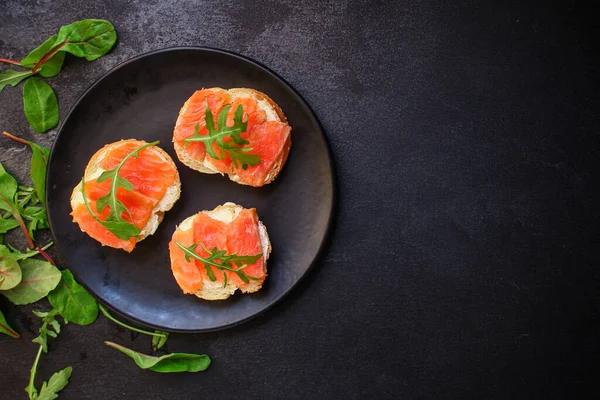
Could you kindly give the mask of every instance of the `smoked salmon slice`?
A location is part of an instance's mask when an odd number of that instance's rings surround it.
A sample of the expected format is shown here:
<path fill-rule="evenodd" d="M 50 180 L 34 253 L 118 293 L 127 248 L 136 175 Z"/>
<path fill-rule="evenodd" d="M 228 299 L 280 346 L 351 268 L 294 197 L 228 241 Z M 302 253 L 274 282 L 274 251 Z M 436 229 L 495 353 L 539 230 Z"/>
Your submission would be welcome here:
<path fill-rule="evenodd" d="M 116 191 L 116 198 L 124 204 L 128 211 L 121 214 L 122 218 L 142 230 L 146 227 L 153 213 L 156 213 L 155 207 L 164 196 L 168 189 L 179 179 L 177 171 L 171 160 L 160 156 L 156 150 L 150 147 L 139 151 L 138 155 L 127 159 L 119 171 L 118 176 L 126 179 L 134 186 L 132 191 L 119 186 Z M 104 245 L 132 252 L 139 238 L 121 239 L 98 222 L 89 212 L 83 201 L 80 184 L 73 190 L 72 201 L 73 210 L 71 214 L 74 220 L 84 232 Z M 95 172 L 95 176 L 99 176 L 100 172 L 114 169 L 122 162 L 129 153 L 147 143 L 135 140 L 128 140 L 107 145 L 108 151 L 101 150 L 92 157 L 92 161 L 97 157 L 101 157 L 98 164 L 101 169 Z M 96 205 L 96 201 L 110 192 L 111 178 L 100 183 L 95 179 L 86 179 L 85 194 L 91 210 L 101 221 L 105 221 L 111 212 L 110 206 L 106 206 L 99 214 Z M 159 149 L 163 154 L 168 157 L 165 152 Z"/>
<path fill-rule="evenodd" d="M 183 163 L 201 172 L 227 174 L 233 180 L 239 183 L 258 187 L 271 182 L 285 163 L 291 144 L 290 134 L 291 128 L 279 108 L 267 95 L 251 89 L 232 89 L 210 88 L 196 91 L 186 102 L 181 110 L 174 129 L 173 140 L 178 156 Z M 219 113 L 226 107 L 230 106 L 225 124 L 228 128 L 234 126 L 234 115 L 240 105 L 243 111 L 242 120 L 247 126 L 240 136 L 249 143 L 242 145 L 238 143 L 234 146 L 247 149 L 247 154 L 258 156 L 258 164 L 247 164 L 245 169 L 240 163 L 233 163 L 228 153 L 214 141 L 210 143 L 199 141 L 185 141 L 195 135 L 197 126 L 199 136 L 209 135 L 205 119 L 207 104 L 212 114 L 216 129 L 223 129 L 218 122 Z M 213 157 L 206 149 L 206 145 L 211 146 L 218 158 Z M 228 145 L 235 145 L 230 137 L 225 137 L 224 142 Z"/>
<path fill-rule="evenodd" d="M 199 293 L 222 288 L 229 287 L 229 293 L 220 298 L 226 298 L 238 288 L 245 292 L 252 292 L 259 289 L 266 276 L 266 261 L 269 251 L 264 248 L 264 241 L 268 241 L 265 230 L 261 239 L 260 223 L 255 209 L 247 209 L 227 203 L 210 212 L 201 212 L 185 220 L 176 230 L 169 245 L 171 257 L 171 266 L 174 277 L 184 293 L 197 295 L 204 298 Z M 249 256 L 262 255 L 252 263 L 231 262 L 234 269 L 243 268 L 244 273 L 251 278 L 244 282 L 236 272 L 218 269 L 213 266 L 206 267 L 203 261 L 193 258 L 187 260 L 184 251 L 177 243 L 188 248 L 195 244 L 194 253 L 206 260 L 211 256 L 210 252 L 219 251 L 224 251 L 226 255 Z M 231 214 L 230 220 L 224 221 L 222 216 L 213 218 L 215 210 L 230 207 L 237 207 L 236 212 Z M 222 260 L 217 259 L 215 263 L 220 264 Z"/>

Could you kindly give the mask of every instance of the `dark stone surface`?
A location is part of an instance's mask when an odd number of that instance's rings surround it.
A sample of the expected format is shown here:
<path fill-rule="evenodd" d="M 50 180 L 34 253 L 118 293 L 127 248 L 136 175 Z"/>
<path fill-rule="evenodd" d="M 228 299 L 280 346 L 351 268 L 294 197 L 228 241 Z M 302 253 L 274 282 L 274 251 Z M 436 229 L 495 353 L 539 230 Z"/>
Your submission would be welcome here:
<path fill-rule="evenodd" d="M 111 54 L 92 63 L 69 57 L 63 73 L 50 80 L 58 95 L 63 118 L 82 91 L 112 66 L 142 52 L 174 45 L 203 45 L 235 51 L 270 66 L 293 85 L 310 102 L 328 134 L 336 161 L 340 197 L 338 219 L 331 246 L 320 264 L 294 293 L 267 314 L 233 330 L 201 335 L 172 335 L 168 351 L 207 352 L 214 362 L 206 373 L 162 375 L 140 370 L 130 360 L 103 345 L 102 340 L 114 340 L 148 352 L 150 340 L 125 333 L 101 317 L 93 326 L 68 325 L 41 360 L 39 378 L 47 378 L 56 370 L 73 365 L 73 377 L 60 399 L 141 398 L 575 398 L 594 393 L 599 352 L 599 276 L 597 252 L 599 214 L 597 209 L 599 129 L 598 23 L 591 10 L 555 6 L 550 2 L 501 1 L 494 4 L 429 1 L 402 2 L 286 1 L 229 2 L 113 1 L 86 3 L 71 1 L 3 1 L 0 5 L 0 56 L 19 59 L 63 25 L 82 18 L 107 18 L 115 24 L 121 41 Z M 38 325 L 27 307 L 14 307 L 2 301 L 0 305 L 23 339 L 0 338 L 0 399 L 22 398 L 37 347 L 30 342 Z M 38 136 L 25 124 L 19 88 L 7 88 L 0 96 L 0 129 L 50 145 L 56 132 Z M 26 151 L 1 138 L 1 162 L 26 183 Z"/>

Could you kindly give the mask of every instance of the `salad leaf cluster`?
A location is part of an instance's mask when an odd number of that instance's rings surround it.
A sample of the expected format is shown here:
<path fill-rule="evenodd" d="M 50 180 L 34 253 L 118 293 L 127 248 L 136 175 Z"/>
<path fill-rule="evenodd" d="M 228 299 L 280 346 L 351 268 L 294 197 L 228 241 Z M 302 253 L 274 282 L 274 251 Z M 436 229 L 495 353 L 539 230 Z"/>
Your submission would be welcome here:
<path fill-rule="evenodd" d="M 58 124 L 59 116 L 58 101 L 55 92 L 44 80 L 32 75 L 38 75 L 44 78 L 50 78 L 55 76 L 61 71 L 66 53 L 92 61 L 108 53 L 116 43 L 117 37 L 113 24 L 105 20 L 93 19 L 86 19 L 62 26 L 57 34 L 52 36 L 39 46 L 33 50 L 21 61 L 17 61 L 0 58 L 0 62 L 16 65 L 26 69 L 18 71 L 7 69 L 4 73 L 0 73 L 0 93 L 8 85 L 15 86 L 24 80 L 23 93 L 24 112 L 29 123 L 36 132 L 41 133 L 53 128 Z"/>

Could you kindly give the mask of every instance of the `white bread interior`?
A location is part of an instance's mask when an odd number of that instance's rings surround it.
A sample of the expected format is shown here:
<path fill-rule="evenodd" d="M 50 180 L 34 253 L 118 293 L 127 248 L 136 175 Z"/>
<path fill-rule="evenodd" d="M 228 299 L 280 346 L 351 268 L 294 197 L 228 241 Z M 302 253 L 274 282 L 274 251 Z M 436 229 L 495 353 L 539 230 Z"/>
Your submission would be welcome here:
<path fill-rule="evenodd" d="M 175 165 L 172 159 L 164 150 L 157 146 L 152 146 L 146 149 L 152 152 L 170 165 L 176 171 L 175 179 L 172 185 L 168 187 L 164 195 L 154 207 L 151 215 L 147 223 L 142 229 L 136 240 L 138 242 L 153 234 L 156 230 L 163 219 L 164 213 L 172 208 L 180 196 L 181 190 L 181 184 L 179 174 Z M 127 139 L 105 145 L 92 156 L 85 169 L 84 174 L 86 183 L 92 181 L 101 175 L 104 170 L 101 166 L 101 162 L 106 154 L 114 148 L 129 142 L 136 142 L 141 146 L 147 143 L 136 139 Z M 84 203 L 81 191 L 81 181 L 73 190 L 70 199 L 70 203 L 73 210 L 79 205 Z"/>
<path fill-rule="evenodd" d="M 201 288 L 194 294 L 198 297 L 207 300 L 220 300 L 227 299 L 231 295 L 239 288 L 229 280 L 224 288 L 222 282 L 216 281 L 204 280 Z M 244 207 L 228 202 L 210 211 L 200 211 L 216 220 L 228 223 L 234 220 Z M 264 262 L 265 277 L 266 277 L 267 263 L 271 250 L 271 245 L 266 228 L 260 220 L 258 222 L 258 229 Z M 252 293 L 261 289 L 264 279 L 260 280 L 250 280 L 248 285 L 239 289 L 244 293 Z M 183 221 L 176 229 L 182 231 L 193 229 L 193 223 L 194 217 L 198 214 L 194 214 Z"/>
<path fill-rule="evenodd" d="M 235 88 L 227 90 L 219 88 L 212 88 L 206 90 L 217 91 L 223 90 L 229 93 L 233 102 L 236 98 L 252 98 L 256 100 L 259 108 L 265 111 L 267 122 L 273 121 L 287 123 L 287 120 L 281 109 L 272 99 L 262 92 L 253 89 L 245 88 Z M 177 155 L 180 161 L 187 166 L 202 173 L 213 174 L 219 173 L 223 174 L 210 162 L 211 158 L 207 155 L 202 161 L 196 160 L 189 156 L 184 147 L 174 141 L 174 147 Z M 276 177 L 285 163 L 291 147 L 291 135 L 290 135 L 282 151 L 261 186 L 272 182 Z M 231 180 L 240 184 L 250 185 L 242 179 L 234 172 L 228 175 Z M 180 116 L 185 113 L 189 103 L 189 99 L 184 104 L 179 113 Z"/>

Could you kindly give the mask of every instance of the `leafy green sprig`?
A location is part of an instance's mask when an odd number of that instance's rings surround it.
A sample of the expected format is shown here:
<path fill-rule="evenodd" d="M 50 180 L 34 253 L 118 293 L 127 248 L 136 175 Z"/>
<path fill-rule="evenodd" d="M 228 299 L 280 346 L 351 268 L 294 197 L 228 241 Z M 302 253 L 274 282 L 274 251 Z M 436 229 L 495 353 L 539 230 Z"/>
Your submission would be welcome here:
<path fill-rule="evenodd" d="M 208 276 L 211 281 L 216 281 L 216 277 L 212 269 L 213 268 L 223 272 L 224 287 L 227 287 L 227 277 L 226 270 L 235 273 L 243 282 L 247 283 L 251 280 L 260 280 L 260 278 L 254 277 L 247 274 L 243 270 L 249 265 L 256 263 L 263 255 L 262 253 L 255 255 L 245 255 L 229 254 L 224 250 L 219 250 L 215 247 L 209 251 L 201 242 L 200 245 L 209 255 L 205 258 L 198 255 L 195 251 L 198 245 L 194 244 L 187 247 L 176 241 L 175 243 L 184 253 L 186 261 L 190 262 L 192 258 L 202 262 L 204 266 Z"/>
<path fill-rule="evenodd" d="M 128 159 L 132 157 L 138 157 L 140 151 L 147 148 L 158 144 L 159 140 L 141 146 L 127 154 L 115 168 L 105 171 L 97 178 L 97 182 L 101 183 L 111 179 L 109 193 L 96 200 L 96 206 L 98 214 L 101 214 L 105 207 L 110 207 L 110 213 L 105 221 L 100 220 L 98 216 L 92 211 L 85 193 L 85 175 L 82 179 L 81 186 L 81 191 L 85 205 L 88 211 L 98 223 L 114 234 L 120 239 L 127 240 L 140 234 L 141 229 L 123 218 L 122 214 L 125 213 L 131 217 L 131 214 L 127 208 L 117 197 L 117 189 L 121 187 L 126 190 L 132 191 L 134 188 L 130 181 L 118 175 L 120 170 Z"/>
<path fill-rule="evenodd" d="M 15 141 L 29 146 L 32 151 L 30 173 L 35 189 L 17 185 L 16 180 L 6 172 L 0 164 L 0 180 L 2 184 L 0 191 L 0 210 L 5 210 L 7 215 L 0 214 L 0 233 L 3 233 L 20 225 L 31 248 L 33 248 L 34 232 L 39 229 L 49 228 L 46 210 L 44 206 L 46 189 L 45 182 L 49 153 L 48 149 L 36 143 L 19 138 L 7 132 L 3 132 L 3 135 Z M 53 263 L 46 253 L 42 253 L 49 261 Z M 26 225 L 25 221 L 29 221 L 25 230 Z"/>
<path fill-rule="evenodd" d="M 212 112 L 207 103 L 205 114 L 205 119 L 208 135 L 203 136 L 199 135 L 199 123 L 196 124 L 194 134 L 184 140 L 185 145 L 195 142 L 200 142 L 205 144 L 207 154 L 214 159 L 218 160 L 224 159 L 226 154 L 228 154 L 235 169 L 240 167 L 245 170 L 249 166 L 260 164 L 262 160 L 260 155 L 256 154 L 249 154 L 253 149 L 249 147 L 241 147 L 250 143 L 241 137 L 241 133 L 246 132 L 248 122 L 243 120 L 243 108 L 240 103 L 235 112 L 232 126 L 227 126 L 227 117 L 231 106 L 229 105 L 223 108 L 218 116 L 218 122 L 216 128 Z M 212 145 L 215 142 L 220 149 L 220 158 L 216 153 Z M 226 137 L 230 137 L 233 141 L 225 142 Z"/>
<path fill-rule="evenodd" d="M 48 312 L 33 311 L 34 314 L 42 319 L 42 325 L 39 329 L 39 335 L 31 341 L 40 345 L 30 372 L 29 385 L 25 388 L 30 400 L 51 400 L 57 397 L 56 393 L 63 389 L 68 383 L 72 370 L 70 366 L 54 374 L 47 382 L 43 382 L 42 386 L 39 393 L 35 386 L 35 379 L 40 358 L 42 353 L 48 353 L 48 337 L 56 338 L 61 330 L 60 324 L 56 317 L 60 314 L 55 308 Z"/>
<path fill-rule="evenodd" d="M 38 47 L 33 50 L 21 61 L 0 58 L 0 63 L 7 63 L 27 69 L 22 71 L 8 70 L 0 74 L 0 92 L 8 85 L 14 86 L 26 79 L 23 92 L 24 111 L 28 121 L 36 132 L 41 133 L 53 128 L 58 124 L 59 115 L 57 98 L 52 88 L 41 79 L 32 76 L 36 74 L 46 78 L 53 77 L 61 71 L 66 53 L 92 61 L 102 56 L 110 51 L 116 43 L 117 35 L 111 23 L 105 20 L 91 19 L 86 19 L 61 27 L 57 35 L 52 36 Z"/>
<path fill-rule="evenodd" d="M 177 353 L 172 353 L 157 357 L 146 355 L 109 341 L 104 341 L 105 344 L 120 351 L 133 359 L 136 364 L 142 369 L 148 369 L 157 372 L 165 373 L 180 372 L 197 372 L 206 370 L 210 364 L 211 360 L 207 355 L 203 354 Z"/>

